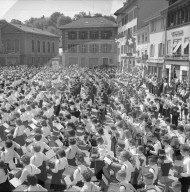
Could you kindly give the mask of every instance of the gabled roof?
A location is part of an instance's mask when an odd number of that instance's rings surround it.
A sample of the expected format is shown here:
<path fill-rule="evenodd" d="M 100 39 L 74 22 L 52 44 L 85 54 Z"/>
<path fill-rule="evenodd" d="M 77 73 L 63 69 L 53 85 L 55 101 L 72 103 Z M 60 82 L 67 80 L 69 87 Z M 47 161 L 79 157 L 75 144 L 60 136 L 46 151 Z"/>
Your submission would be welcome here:
<path fill-rule="evenodd" d="M 46 30 L 42 30 L 37 28 L 30 27 L 23 25 L 16 24 L 10 23 L 9 23 L 5 20 L 0 20 L 0 25 L 5 26 L 5 25 L 9 25 L 19 30 L 20 31 L 27 33 L 29 33 L 43 35 L 51 37 L 55 37 L 59 38 L 60 37 L 56 35 L 51 33 Z"/>
<path fill-rule="evenodd" d="M 82 18 L 65 25 L 63 25 L 60 27 L 58 28 L 63 29 L 67 29 L 84 28 L 90 28 L 94 27 L 95 28 L 100 27 L 98 28 L 105 27 L 118 27 L 117 24 L 103 17 L 94 17 L 90 18 Z"/>
<path fill-rule="evenodd" d="M 115 12 L 114 15 L 118 16 L 125 13 L 125 9 L 126 9 L 135 3 L 137 0 L 128 0 L 128 1 L 123 3 L 123 7 L 122 7 Z"/>
<path fill-rule="evenodd" d="M 31 33 L 35 34 L 44 35 L 52 37 L 60 37 L 56 35 L 51 33 L 46 30 L 42 30 L 37 28 L 30 27 L 23 25 L 13 24 L 11 23 L 9 24 L 27 33 Z"/>

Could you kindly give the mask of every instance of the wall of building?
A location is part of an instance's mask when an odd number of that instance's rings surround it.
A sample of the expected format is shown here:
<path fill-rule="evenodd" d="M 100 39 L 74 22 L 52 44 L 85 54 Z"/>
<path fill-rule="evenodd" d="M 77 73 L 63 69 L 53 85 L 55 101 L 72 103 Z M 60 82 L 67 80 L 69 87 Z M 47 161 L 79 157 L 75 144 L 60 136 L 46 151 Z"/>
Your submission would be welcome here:
<path fill-rule="evenodd" d="M 82 67 L 89 67 L 90 63 L 94 64 L 95 65 L 102 65 L 102 58 L 109 58 L 109 63 L 107 64 L 117 64 L 117 46 L 115 42 L 115 36 L 117 33 L 117 28 L 112 28 L 106 27 L 108 28 L 98 28 L 78 29 L 72 29 L 62 30 L 62 34 L 63 52 L 62 61 L 64 66 L 68 66 L 71 64 L 77 64 Z M 112 31 L 112 37 L 109 39 L 101 39 L 101 31 Z M 111 45 L 111 50 L 107 53 L 102 53 L 101 46 L 104 44 Z M 97 39 L 90 39 L 90 32 L 92 31 L 99 31 L 99 38 Z M 72 40 L 68 38 L 68 33 L 71 31 L 77 32 L 77 39 Z M 79 39 L 79 32 L 80 32 L 85 30 L 88 34 L 88 38 L 86 39 Z M 97 44 L 99 48 L 97 52 L 95 53 L 91 53 L 90 48 L 93 44 Z M 77 45 L 76 48 L 76 53 L 71 52 L 68 48 L 68 45 Z M 87 51 L 84 53 L 82 53 L 80 48 L 83 44 L 87 46 Z"/>
<path fill-rule="evenodd" d="M 172 43 L 170 44 L 173 45 L 174 40 L 179 39 L 182 41 L 182 56 L 184 53 L 184 49 L 185 39 L 189 38 L 190 41 L 190 25 L 185 25 L 187 26 L 184 26 L 176 28 L 171 29 L 167 31 L 167 41 L 170 40 L 171 40 Z M 180 32 L 179 35 L 173 35 L 174 33 L 178 33 L 176 32 Z M 172 47 L 174 46 L 171 46 L 170 55 L 172 54 Z M 182 30 L 182 34 L 181 32 Z M 190 55 L 190 52 L 189 53 Z"/>
<path fill-rule="evenodd" d="M 168 6 L 168 1 L 164 0 L 138 0 L 138 6 L 139 10 L 138 15 L 138 25 L 137 23 L 138 28 L 141 28 L 143 24 L 144 20 L 158 12 L 158 11 L 163 9 L 164 7 Z"/>
<path fill-rule="evenodd" d="M 65 59 L 65 63 L 67 67 L 68 66 L 71 64 L 77 64 L 81 67 L 88 67 L 93 68 L 95 66 L 99 65 L 103 65 L 103 58 L 109 58 L 109 63 L 107 64 L 117 64 L 117 54 L 115 53 L 103 53 L 105 54 L 99 53 L 81 53 L 63 53 L 63 59 Z M 90 66 L 90 62 L 95 63 Z M 91 60 L 93 60 L 94 58 L 94 62 L 90 61 Z"/>
<path fill-rule="evenodd" d="M 161 43 L 165 44 L 165 33 L 163 30 L 162 32 L 154 33 L 150 33 L 150 40 L 148 48 L 148 53 L 150 56 L 150 58 L 155 59 L 159 58 L 159 44 Z M 151 45 L 154 45 L 154 56 L 151 56 L 150 53 Z"/>
<path fill-rule="evenodd" d="M 185 54 L 184 53 L 184 49 L 185 41 L 187 38 L 189 42 L 190 40 L 190 35 L 189 30 L 190 32 L 190 26 L 188 25 L 184 25 L 186 26 L 183 26 L 171 29 L 167 31 L 167 44 L 169 40 L 171 42 L 171 46 L 170 47 L 168 46 L 166 61 L 166 67 L 168 68 L 169 72 L 169 77 L 171 78 L 172 71 L 172 67 L 175 67 L 177 77 L 181 80 L 184 79 L 188 79 L 189 63 L 189 59 L 190 51 L 189 49 L 189 53 Z M 174 40 L 181 40 L 181 55 L 175 56 L 174 55 L 173 51 L 174 47 Z M 190 46 L 189 44 L 188 46 Z"/>
<path fill-rule="evenodd" d="M 50 37 L 42 35 L 26 33 L 14 30 L 16 29 L 10 26 L 6 26 L 3 30 L 2 35 L 2 40 L 5 54 L 6 53 L 16 53 L 20 54 L 19 63 L 20 64 L 29 64 L 27 65 L 36 64 L 41 64 L 39 65 L 46 63 L 53 57 L 57 56 L 59 53 L 59 38 Z M 34 40 L 35 44 L 35 49 L 33 53 L 32 51 L 32 40 Z M 37 48 L 37 41 L 40 41 L 40 52 L 38 52 Z M 7 47 L 7 41 L 10 41 L 10 44 L 11 48 L 9 49 L 5 48 Z M 45 52 L 43 52 L 43 41 L 46 43 Z M 15 43 L 15 40 L 18 40 L 19 45 L 16 49 Z M 51 48 L 49 53 L 48 51 L 48 47 L 47 43 L 50 42 L 50 46 Z M 52 44 L 54 41 L 54 52 L 52 52 Z"/>

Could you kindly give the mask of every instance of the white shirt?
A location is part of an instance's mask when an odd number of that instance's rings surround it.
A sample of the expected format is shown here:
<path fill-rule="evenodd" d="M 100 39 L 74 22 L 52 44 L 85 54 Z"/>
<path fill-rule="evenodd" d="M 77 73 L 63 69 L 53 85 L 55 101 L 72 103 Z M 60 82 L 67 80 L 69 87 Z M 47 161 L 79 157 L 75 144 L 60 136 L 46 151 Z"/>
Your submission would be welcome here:
<path fill-rule="evenodd" d="M 161 148 L 162 150 L 162 147 L 160 141 L 156 141 L 156 142 L 153 146 L 156 154 L 158 154 L 158 152 Z"/>
<path fill-rule="evenodd" d="M 39 141 L 37 141 L 34 139 L 33 143 L 32 143 L 27 147 L 31 152 L 33 148 L 33 144 L 35 144 L 40 145 L 41 149 L 40 152 L 43 152 L 44 150 L 45 149 L 49 151 L 50 149 L 50 147 L 42 140 L 43 138 Z"/>
<path fill-rule="evenodd" d="M 80 192 L 99 192 L 100 191 L 100 187 L 91 182 L 87 183 L 84 183 L 84 185 L 81 190 Z"/>
<path fill-rule="evenodd" d="M 130 182 L 131 178 L 131 174 L 134 170 L 134 168 L 132 164 L 128 161 L 127 161 L 125 162 L 124 162 L 121 168 L 121 170 L 126 171 L 127 175 L 126 180 L 128 182 Z"/>
<path fill-rule="evenodd" d="M 9 149 L 5 149 L 5 151 L 1 153 L 1 160 L 2 160 L 6 163 L 8 163 L 11 170 L 16 168 L 15 164 L 14 164 L 13 160 L 14 156 L 16 159 L 20 159 L 20 158 L 17 152 L 10 148 Z"/>
<path fill-rule="evenodd" d="M 172 161 L 173 157 L 173 154 L 174 152 L 171 146 L 170 145 L 166 145 L 165 148 L 166 155 L 168 158 L 168 159 Z"/>
<path fill-rule="evenodd" d="M 68 147 L 65 151 L 66 155 L 68 159 L 73 159 L 77 153 L 81 153 L 81 151 L 76 145 L 72 145 Z"/>
<path fill-rule="evenodd" d="M 76 183 L 80 181 L 82 181 L 83 178 L 81 173 L 85 170 L 88 169 L 83 165 L 79 165 L 75 171 L 74 170 L 73 178 L 73 182 Z"/>
<path fill-rule="evenodd" d="M 38 192 L 41 191 L 39 192 L 43 191 L 47 191 L 48 190 L 44 188 L 40 185 L 38 184 L 35 186 L 30 186 L 26 189 L 23 191 L 30 192 L 28 191 L 34 192 L 34 191 Z"/>
<path fill-rule="evenodd" d="M 43 161 L 47 161 L 48 159 L 43 153 L 39 152 L 40 153 L 35 153 L 31 158 L 30 160 L 31 164 L 35 165 L 36 167 L 40 167 L 42 165 Z"/>
<path fill-rule="evenodd" d="M 150 170 L 148 170 L 154 174 L 154 178 L 153 181 L 155 182 L 158 177 L 158 167 L 156 163 L 155 165 L 151 165 L 150 168 Z M 152 169 L 152 170 L 151 171 L 151 169 Z"/>
<path fill-rule="evenodd" d="M 182 134 L 178 134 L 178 139 L 180 143 L 180 144 L 184 144 L 185 142 L 185 134 L 183 132 Z"/>
<path fill-rule="evenodd" d="M 47 127 L 42 127 L 43 135 L 46 137 L 51 135 L 51 132 L 49 128 Z"/>
<path fill-rule="evenodd" d="M 58 159 L 57 159 L 55 163 L 55 167 L 56 168 L 52 169 L 52 172 L 56 173 L 60 170 L 62 170 L 68 167 L 68 163 L 67 158 L 63 157 L 64 158 Z"/>
<path fill-rule="evenodd" d="M 20 136 L 24 134 L 25 126 L 21 125 L 22 126 L 17 126 L 14 132 L 13 138 L 17 138 L 15 137 Z"/>
<path fill-rule="evenodd" d="M 22 173 L 20 179 L 20 180 L 22 183 L 27 179 L 27 175 L 32 174 L 37 174 L 41 173 L 41 170 L 36 167 L 36 166 L 32 164 L 28 164 L 30 165 L 25 166 L 23 170 L 22 169 Z"/>
<path fill-rule="evenodd" d="M 4 183 L 4 181 L 5 183 L 8 177 L 8 175 L 6 175 L 4 169 L 0 169 L 0 184 Z"/>
<path fill-rule="evenodd" d="M 190 177 L 190 156 L 186 156 L 188 157 L 184 157 L 183 164 L 183 170 L 185 172 L 180 175 L 183 177 Z"/>

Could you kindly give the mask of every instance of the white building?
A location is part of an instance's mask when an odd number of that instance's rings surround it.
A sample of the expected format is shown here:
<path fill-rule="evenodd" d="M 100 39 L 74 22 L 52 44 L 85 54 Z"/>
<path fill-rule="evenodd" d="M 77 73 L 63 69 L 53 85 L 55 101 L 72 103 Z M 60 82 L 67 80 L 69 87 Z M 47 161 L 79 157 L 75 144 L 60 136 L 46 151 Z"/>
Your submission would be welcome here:
<path fill-rule="evenodd" d="M 176 75 L 178 79 L 190 81 L 190 73 L 188 73 L 190 64 L 189 60 L 190 58 L 189 42 L 190 40 L 190 24 L 189 26 L 190 20 L 190 1 L 188 0 L 184 0 L 182 1 L 171 1 L 169 7 L 166 9 L 162 11 L 162 15 L 167 15 L 167 27 L 166 25 L 167 33 L 166 38 L 167 44 L 166 48 L 167 47 L 165 60 L 166 66 L 166 74 L 169 80 L 170 81 L 173 77 L 174 79 L 174 71 L 173 69 L 175 68 Z"/>
<path fill-rule="evenodd" d="M 167 4 L 168 6 L 168 1 L 164 0 L 126 0 L 126 1 L 123 6 L 123 7 L 116 11 L 115 14 L 117 16 L 118 28 L 118 36 L 120 37 L 118 40 L 119 44 L 118 45 L 119 51 L 120 49 L 119 56 L 119 60 L 121 67 L 122 68 L 126 69 L 129 65 L 133 66 L 135 65 L 136 53 L 136 46 L 132 49 L 126 45 L 126 42 L 127 36 L 134 35 L 132 36 L 136 38 L 135 34 L 136 30 L 142 28 L 143 25 L 144 27 L 144 20 L 151 16 L 152 15 L 159 10 L 164 8 Z"/>
<path fill-rule="evenodd" d="M 145 25 L 145 26 L 138 30 L 137 30 L 135 34 L 137 38 L 136 56 L 136 65 L 139 66 L 143 66 L 147 63 L 146 62 L 148 55 L 149 39 L 149 26 L 147 22 Z"/>
<path fill-rule="evenodd" d="M 166 30 L 166 17 L 163 15 L 161 15 L 160 11 L 145 21 L 148 22 L 149 26 L 149 36 L 150 40 L 149 41 L 148 52 L 149 56 L 147 61 L 148 69 L 148 74 L 153 74 L 157 75 L 158 78 L 162 78 L 163 74 L 163 69 L 165 52 Z"/>

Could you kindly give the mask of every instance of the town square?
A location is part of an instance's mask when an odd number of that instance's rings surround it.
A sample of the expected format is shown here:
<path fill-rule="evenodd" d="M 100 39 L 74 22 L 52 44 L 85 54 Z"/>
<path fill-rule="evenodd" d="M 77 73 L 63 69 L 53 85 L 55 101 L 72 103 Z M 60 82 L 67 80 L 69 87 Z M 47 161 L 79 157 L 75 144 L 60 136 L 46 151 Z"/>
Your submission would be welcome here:
<path fill-rule="evenodd" d="M 58 192 L 190 192 L 190 44 L 190 0 L 0 0 L 0 192 L 35 192 L 47 191 Z"/>

